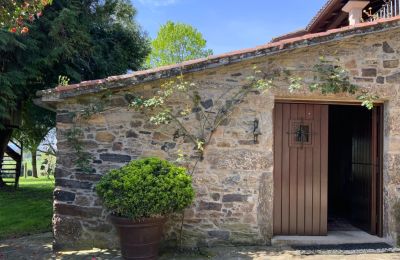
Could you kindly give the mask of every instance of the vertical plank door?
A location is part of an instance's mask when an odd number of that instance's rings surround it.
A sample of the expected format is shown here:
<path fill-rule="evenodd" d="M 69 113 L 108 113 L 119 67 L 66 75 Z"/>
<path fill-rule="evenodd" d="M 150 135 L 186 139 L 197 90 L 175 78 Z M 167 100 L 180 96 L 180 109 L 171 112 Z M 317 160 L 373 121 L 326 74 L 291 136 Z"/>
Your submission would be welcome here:
<path fill-rule="evenodd" d="M 327 235 L 327 218 L 328 166 L 328 105 L 276 103 L 274 114 L 274 204 L 273 221 L 274 235 Z"/>

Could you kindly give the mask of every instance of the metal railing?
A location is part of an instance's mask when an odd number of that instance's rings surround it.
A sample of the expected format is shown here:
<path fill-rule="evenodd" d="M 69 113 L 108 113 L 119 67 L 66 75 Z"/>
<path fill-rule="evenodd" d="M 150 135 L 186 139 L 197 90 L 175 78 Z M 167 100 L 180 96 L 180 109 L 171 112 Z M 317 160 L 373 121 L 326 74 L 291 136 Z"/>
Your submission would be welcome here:
<path fill-rule="evenodd" d="M 382 6 L 377 12 L 373 13 L 372 12 L 372 8 L 371 8 L 367 11 L 368 10 L 364 10 L 364 12 L 368 17 L 367 21 L 373 21 L 384 18 L 388 18 L 398 16 L 400 15 L 400 0 L 387 0 L 383 1 L 385 2 Z"/>
<path fill-rule="evenodd" d="M 16 140 L 11 139 L 8 144 L 3 159 L 0 163 L 0 175 L 3 179 L 3 183 L 9 184 L 13 184 L 16 189 L 19 184 L 19 179 L 22 171 L 23 149 L 22 143 Z"/>

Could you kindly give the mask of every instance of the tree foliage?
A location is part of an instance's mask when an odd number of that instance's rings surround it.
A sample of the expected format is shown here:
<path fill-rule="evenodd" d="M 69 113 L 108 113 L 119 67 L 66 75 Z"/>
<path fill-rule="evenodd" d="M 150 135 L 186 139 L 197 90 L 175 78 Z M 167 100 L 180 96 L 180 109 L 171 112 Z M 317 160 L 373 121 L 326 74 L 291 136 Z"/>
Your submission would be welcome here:
<path fill-rule="evenodd" d="M 10 110 L 15 111 L 22 105 L 25 114 L 30 113 L 43 113 L 41 109 L 31 104 L 38 90 L 55 87 L 58 83 L 60 76 L 70 79 L 69 83 L 77 83 L 81 81 L 102 78 L 112 75 L 122 74 L 130 70 L 134 71 L 140 69 L 150 51 L 150 44 L 148 39 L 134 20 L 136 11 L 128 0 L 54 0 L 51 5 L 45 7 L 40 19 L 26 25 L 29 29 L 29 34 L 12 33 L 5 27 L 0 27 L 0 129 L 4 129 L 4 123 L 10 119 Z M 40 128 L 23 133 L 30 140 L 37 140 L 36 130 L 42 130 L 40 123 L 23 121 L 22 131 L 29 125 Z M 54 127 L 54 120 L 44 121 L 47 127 Z M 7 143 L 9 137 L 0 136 L 3 140 L 2 146 Z M 2 158 L 4 147 L 0 147 L 0 159 Z"/>
<path fill-rule="evenodd" d="M 72 83 L 126 73 L 127 70 L 139 70 L 150 50 L 148 39 L 134 20 L 135 10 L 128 0 L 55 0 L 52 5 L 45 7 L 42 18 L 29 25 L 31 33 L 22 35 L 13 34 L 5 30 L 0 30 L 0 119 L 9 116 L 8 108 L 15 108 L 18 102 L 25 102 L 34 98 L 37 90 L 54 87 L 56 86 L 60 75 L 67 76 Z"/>
<path fill-rule="evenodd" d="M 42 141 L 49 132 L 53 127 L 55 123 L 55 118 L 53 114 L 49 111 L 42 108 L 36 106 L 31 102 L 26 103 L 22 114 L 22 123 L 21 128 L 14 132 L 14 136 L 20 141 L 21 141 L 25 149 L 30 151 L 32 155 L 32 162 L 33 176 L 38 177 L 37 173 L 36 156 L 38 148 Z"/>
<path fill-rule="evenodd" d="M 161 27 L 156 38 L 151 42 L 152 51 L 148 58 L 147 63 L 149 67 L 155 67 L 178 63 L 188 60 L 205 57 L 213 54 L 212 50 L 206 48 L 206 41 L 201 33 L 190 25 L 182 23 L 176 23 L 169 21 Z"/>
<path fill-rule="evenodd" d="M 42 15 L 42 11 L 46 5 L 50 4 L 53 0 L 0 0 L 0 27 L 6 28 L 10 30 L 10 32 L 17 33 L 17 32 L 24 33 L 28 32 L 28 27 L 24 25 L 28 22 L 32 22 L 36 19 Z"/>
<path fill-rule="evenodd" d="M 36 107 L 32 102 L 26 104 L 23 113 L 22 125 L 14 134 L 17 138 L 19 140 L 23 142 L 24 147 L 30 150 L 34 148 L 37 149 L 39 145 L 44 138 L 53 127 L 52 127 L 55 123 L 55 118 L 53 114 L 49 111 L 39 107 Z"/>

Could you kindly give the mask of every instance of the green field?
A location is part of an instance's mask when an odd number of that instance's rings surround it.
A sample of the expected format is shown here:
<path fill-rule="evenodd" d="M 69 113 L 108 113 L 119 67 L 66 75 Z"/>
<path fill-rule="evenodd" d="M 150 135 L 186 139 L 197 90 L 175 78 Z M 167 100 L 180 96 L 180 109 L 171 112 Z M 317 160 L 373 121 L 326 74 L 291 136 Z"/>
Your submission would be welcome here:
<path fill-rule="evenodd" d="M 31 234 L 51 231 L 52 205 L 52 194 L 54 187 L 54 179 L 49 180 L 45 177 L 37 178 L 37 179 L 30 177 L 26 178 L 22 177 L 20 179 L 20 186 L 15 192 L 12 188 L 0 189 L 0 239 L 16 237 Z"/>

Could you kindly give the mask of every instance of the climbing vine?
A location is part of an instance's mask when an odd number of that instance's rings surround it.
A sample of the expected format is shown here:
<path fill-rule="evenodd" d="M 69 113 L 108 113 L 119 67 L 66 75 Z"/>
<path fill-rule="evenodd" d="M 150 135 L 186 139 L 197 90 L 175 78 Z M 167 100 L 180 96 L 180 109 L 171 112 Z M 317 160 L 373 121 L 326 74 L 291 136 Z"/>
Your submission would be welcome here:
<path fill-rule="evenodd" d="M 129 103 L 129 108 L 133 109 L 146 115 L 150 122 L 155 125 L 169 125 L 173 124 L 177 127 L 172 139 L 183 138 L 193 144 L 193 150 L 197 156 L 193 156 L 192 152 L 184 152 L 178 149 L 177 162 L 186 163 L 194 159 L 194 163 L 191 168 L 191 174 L 193 174 L 199 161 L 203 160 L 203 153 L 205 148 L 210 142 L 217 128 L 228 121 L 234 110 L 251 93 L 259 95 L 274 88 L 286 88 L 292 93 L 303 90 L 308 90 L 312 92 L 319 92 L 324 95 L 330 94 L 345 93 L 356 96 L 361 101 L 363 106 L 372 109 L 377 96 L 362 90 L 357 86 L 351 83 L 347 71 L 336 64 L 328 61 L 321 57 L 320 62 L 308 71 L 314 76 L 313 80 L 309 81 L 299 76 L 297 70 L 284 70 L 271 73 L 254 66 L 252 75 L 246 78 L 246 83 L 236 88 L 229 88 L 213 99 L 204 99 L 199 88 L 195 83 L 185 79 L 182 74 L 175 78 L 165 81 L 154 95 L 149 97 L 138 96 L 134 94 L 126 94 L 125 98 Z M 76 138 L 81 134 L 78 129 L 73 129 L 68 136 L 68 141 L 73 144 L 77 158 L 76 163 L 79 168 L 86 172 L 91 172 L 90 162 L 91 158 L 84 150 L 81 142 Z M 87 106 L 79 113 L 78 117 L 86 120 L 95 114 L 104 112 L 108 103 L 107 99 L 112 93 L 104 94 L 101 99 Z M 179 240 L 182 244 L 182 237 L 184 216 L 182 212 Z M 197 126 L 189 125 L 184 122 L 194 117 L 198 123 Z"/>
<path fill-rule="evenodd" d="M 135 97 L 129 106 L 146 114 L 151 122 L 156 125 L 167 124 L 175 124 L 178 128 L 176 136 L 182 136 L 187 137 L 194 145 L 194 149 L 200 154 L 199 158 L 201 161 L 204 149 L 209 143 L 213 134 L 218 127 L 229 118 L 236 106 L 241 103 L 250 92 L 261 94 L 274 88 L 282 88 L 287 87 L 291 93 L 305 89 L 311 92 L 318 92 L 324 95 L 341 93 L 345 93 L 356 96 L 362 102 L 362 106 L 372 110 L 374 102 L 379 97 L 375 95 L 362 90 L 351 82 L 347 71 L 338 65 L 331 61 L 327 61 L 324 57 L 320 57 L 319 63 L 318 63 L 308 71 L 304 70 L 301 72 L 310 72 L 315 78 L 310 82 L 301 77 L 297 76 L 299 70 L 283 70 L 272 74 L 268 71 L 264 71 L 256 66 L 254 66 L 252 75 L 246 78 L 247 83 L 237 88 L 230 89 L 220 95 L 216 100 L 220 105 L 213 106 L 209 110 L 203 104 L 207 101 L 203 100 L 195 83 L 186 80 L 182 74 L 175 79 L 169 80 L 160 86 L 160 90 L 153 96 L 148 98 L 140 97 Z M 193 112 L 198 115 L 196 117 L 199 122 L 199 127 L 195 129 L 193 127 L 189 128 L 183 122 L 185 118 Z M 172 101 L 178 97 L 186 100 L 187 106 L 183 109 L 175 109 Z M 178 160 L 183 160 L 185 155 L 179 149 L 178 154 Z M 218 102 L 225 98 L 226 102 Z"/>
<path fill-rule="evenodd" d="M 319 63 L 309 69 L 295 70 L 265 71 L 254 65 L 252 75 L 246 78 L 246 83 L 238 87 L 228 89 L 212 100 L 208 100 L 202 97 L 199 87 L 193 82 L 187 79 L 181 74 L 175 78 L 167 80 L 160 86 L 158 91 L 152 96 L 146 97 L 129 94 L 125 95 L 125 99 L 129 101 L 129 108 L 133 109 L 146 115 L 150 122 L 155 125 L 176 125 L 176 130 L 172 138 L 183 138 L 193 144 L 193 149 L 197 155 L 194 165 L 191 171 L 193 173 L 198 162 L 202 160 L 205 147 L 209 144 L 217 128 L 228 120 L 236 107 L 241 104 L 249 93 L 261 94 L 275 88 L 287 88 L 289 92 L 294 93 L 298 91 L 307 90 L 313 92 L 318 92 L 324 95 L 342 93 L 356 96 L 366 108 L 372 109 L 377 96 L 362 89 L 351 83 L 348 72 L 334 61 L 329 61 L 320 56 Z M 105 111 L 112 92 L 108 91 L 100 99 L 88 105 L 78 113 L 77 118 L 86 120 L 95 114 Z M 81 168 L 86 169 L 83 164 L 89 164 L 89 160 L 82 151 L 82 147 L 78 145 L 75 148 L 77 156 L 82 158 L 77 160 Z M 177 160 L 182 163 L 194 158 L 190 152 L 177 151 Z M 184 124 L 192 117 L 196 117 L 198 126 Z M 298 76 L 300 72 L 312 75 L 312 80 Z M 180 105 L 175 105 L 178 99 Z"/>

